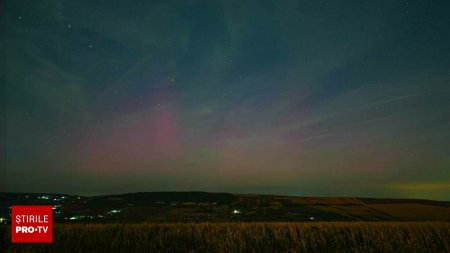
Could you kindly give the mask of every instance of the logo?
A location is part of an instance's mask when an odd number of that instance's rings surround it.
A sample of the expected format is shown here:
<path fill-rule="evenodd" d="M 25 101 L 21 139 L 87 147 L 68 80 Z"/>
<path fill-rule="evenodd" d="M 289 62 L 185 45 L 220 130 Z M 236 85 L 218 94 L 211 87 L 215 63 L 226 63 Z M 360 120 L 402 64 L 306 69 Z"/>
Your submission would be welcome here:
<path fill-rule="evenodd" d="M 12 206 L 12 243 L 52 243 L 52 206 Z"/>

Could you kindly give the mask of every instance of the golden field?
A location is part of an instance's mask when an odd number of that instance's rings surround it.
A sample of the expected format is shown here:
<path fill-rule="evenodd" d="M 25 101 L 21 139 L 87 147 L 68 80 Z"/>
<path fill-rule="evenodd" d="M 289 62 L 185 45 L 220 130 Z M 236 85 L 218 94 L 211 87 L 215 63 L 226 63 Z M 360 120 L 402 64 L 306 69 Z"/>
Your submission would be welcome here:
<path fill-rule="evenodd" d="M 450 223 L 446 222 L 331 222 L 297 223 L 293 222 L 239 223 L 228 222 L 224 223 L 183 223 L 161 224 L 55 224 L 53 230 L 53 244 L 10 244 L 10 226 L 3 226 L 0 231 L 0 247 L 3 252 L 56 252 L 60 253 L 69 252 L 171 252 L 366 252 L 450 252 Z"/>

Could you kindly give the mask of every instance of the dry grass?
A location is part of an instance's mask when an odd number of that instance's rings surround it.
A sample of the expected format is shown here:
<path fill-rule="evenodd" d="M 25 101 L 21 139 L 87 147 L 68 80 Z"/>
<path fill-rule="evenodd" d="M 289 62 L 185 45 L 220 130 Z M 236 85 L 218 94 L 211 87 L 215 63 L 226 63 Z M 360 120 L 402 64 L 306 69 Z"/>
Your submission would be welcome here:
<path fill-rule="evenodd" d="M 321 223 L 273 223 L 208 223 L 158 224 L 94 224 L 54 225 L 54 244 L 10 244 L 10 227 L 0 227 L 0 249 L 6 249 L 1 252 L 56 252 L 60 253 L 69 252 L 196 252 L 362 252 L 366 253 L 375 252 L 450 252 L 450 223 L 439 222 L 335 222 Z"/>

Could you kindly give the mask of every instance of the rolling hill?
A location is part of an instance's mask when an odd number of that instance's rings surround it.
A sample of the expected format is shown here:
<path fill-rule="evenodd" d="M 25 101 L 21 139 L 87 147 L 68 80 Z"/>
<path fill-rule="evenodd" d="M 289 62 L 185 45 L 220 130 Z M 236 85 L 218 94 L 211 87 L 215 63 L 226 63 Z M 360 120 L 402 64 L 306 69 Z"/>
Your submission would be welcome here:
<path fill-rule="evenodd" d="M 0 193 L 0 217 L 7 222 L 10 216 L 10 205 L 54 205 L 54 220 L 61 223 L 78 222 L 98 222 L 102 223 L 117 222 L 171 222 L 194 221 L 306 221 L 312 222 L 317 221 L 450 221 L 450 202 L 441 201 L 406 199 L 345 198 L 313 197 L 300 197 L 265 195 L 236 194 L 199 192 L 142 192 L 114 195 L 108 195 L 89 197 L 62 194 L 12 193 Z"/>

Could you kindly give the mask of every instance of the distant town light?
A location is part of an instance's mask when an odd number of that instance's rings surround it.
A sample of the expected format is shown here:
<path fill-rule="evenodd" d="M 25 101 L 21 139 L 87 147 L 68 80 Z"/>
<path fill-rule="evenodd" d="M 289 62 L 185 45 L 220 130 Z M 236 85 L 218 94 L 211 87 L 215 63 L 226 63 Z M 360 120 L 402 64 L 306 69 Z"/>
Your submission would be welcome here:
<path fill-rule="evenodd" d="M 315 218 L 314 217 L 310 217 L 310 220 L 314 220 Z"/>
<path fill-rule="evenodd" d="M 69 220 L 77 220 L 82 219 L 86 216 L 80 215 L 82 216 L 78 215 L 76 215 L 71 217 L 70 216 Z"/>
<path fill-rule="evenodd" d="M 233 212 L 233 214 L 237 214 L 241 213 L 240 210 L 234 209 Z"/>

